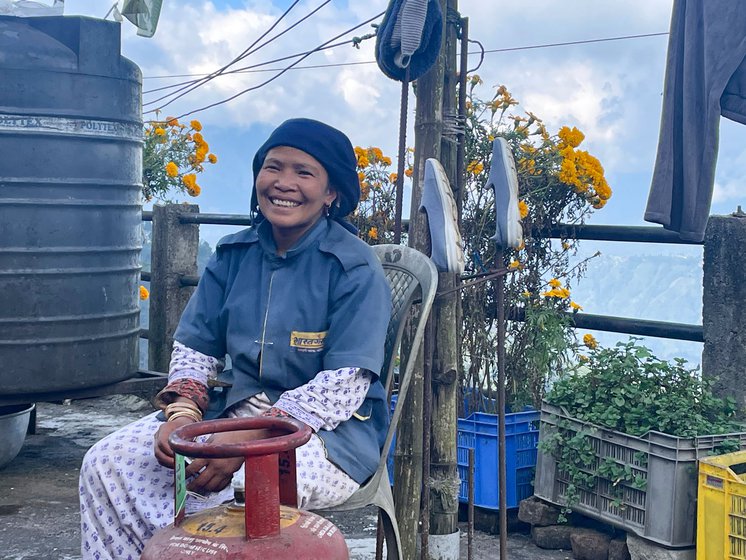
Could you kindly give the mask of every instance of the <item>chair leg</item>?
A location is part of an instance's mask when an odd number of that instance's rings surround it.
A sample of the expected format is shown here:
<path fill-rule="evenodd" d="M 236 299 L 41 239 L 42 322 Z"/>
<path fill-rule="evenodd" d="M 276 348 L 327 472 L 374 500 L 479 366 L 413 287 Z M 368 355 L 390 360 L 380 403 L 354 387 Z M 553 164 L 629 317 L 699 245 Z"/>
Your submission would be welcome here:
<path fill-rule="evenodd" d="M 382 514 L 379 508 L 377 517 L 376 538 L 376 543 L 375 560 L 383 560 L 384 529 L 383 528 Z"/>
<path fill-rule="evenodd" d="M 384 536 L 387 550 L 387 560 L 402 560 L 402 556 L 401 543 L 397 525 L 395 519 L 391 517 L 385 509 L 379 509 L 379 518 L 382 520 Z"/>

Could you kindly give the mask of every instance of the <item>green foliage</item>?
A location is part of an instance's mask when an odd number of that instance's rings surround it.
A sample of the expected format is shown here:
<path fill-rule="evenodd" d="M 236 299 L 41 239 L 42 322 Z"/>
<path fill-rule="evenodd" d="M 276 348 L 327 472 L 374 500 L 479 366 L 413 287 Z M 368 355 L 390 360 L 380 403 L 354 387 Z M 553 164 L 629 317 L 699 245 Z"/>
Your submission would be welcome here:
<path fill-rule="evenodd" d="M 735 420 L 736 407 L 733 398 L 721 399 L 712 395 L 710 381 L 701 377 L 697 368 L 687 368 L 684 360 L 676 359 L 673 363 L 656 358 L 649 349 L 636 343 L 636 339 L 632 338 L 627 342 L 621 342 L 610 348 L 598 347 L 589 351 L 587 359 L 558 379 L 547 396 L 547 402 L 565 408 L 573 417 L 631 435 L 639 436 L 653 430 L 680 437 L 691 437 L 707 434 L 719 434 L 739 431 L 741 427 Z"/>
<path fill-rule="evenodd" d="M 572 240 L 552 241 L 545 235 L 532 236 L 531 232 L 561 222 L 580 225 L 594 209 L 603 207 L 611 194 L 598 161 L 586 152 L 576 149 L 583 139 L 583 133 L 563 126 L 556 135 L 550 134 L 541 120 L 531 112 L 521 113 L 515 110 L 518 103 L 503 86 L 497 87 L 490 99 L 481 99 L 476 92 L 482 80 L 473 75 L 469 81 L 466 126 L 466 182 L 462 196 L 462 232 L 468 275 L 477 275 L 505 266 L 511 270 L 505 281 L 505 303 L 507 308 L 524 303 L 527 322 L 509 322 L 506 333 L 508 344 L 506 350 L 507 402 L 518 407 L 529 403 L 538 406 L 544 394 L 547 380 L 559 372 L 569 349 L 574 346 L 574 335 L 563 314 L 571 309 L 569 286 L 584 274 L 586 261 L 570 267 L 570 258 L 577 250 Z M 487 282 L 462 292 L 462 354 L 465 390 L 491 394 L 497 389 L 495 381 L 497 336 L 495 282 Z M 525 247 L 505 251 L 501 262 L 497 262 L 496 245 L 490 238 L 495 232 L 494 191 L 484 188 L 488 181 L 494 139 L 499 135 L 507 140 L 516 161 Z M 565 285 L 558 289 L 548 286 L 550 278 Z"/>
<path fill-rule="evenodd" d="M 734 399 L 721 399 L 712 395 L 709 382 L 701 377 L 696 368 L 687 368 L 684 360 L 676 359 L 672 363 L 656 358 L 648 348 L 637 344 L 638 339 L 632 338 L 627 342 L 617 344 L 612 348 L 593 347 L 580 363 L 556 381 L 547 395 L 547 402 L 563 408 L 574 419 L 635 436 L 642 436 L 653 429 L 674 436 L 689 438 L 697 436 L 738 432 L 745 429 L 735 419 L 736 408 Z M 589 425 L 580 430 L 561 418 L 556 427 L 540 444 L 540 449 L 556 458 L 558 468 L 569 485 L 564 497 L 567 512 L 578 502 L 580 489 L 591 490 L 602 478 L 609 482 L 613 505 L 623 510 L 625 488 L 643 490 L 647 488 L 647 453 L 635 452 L 631 462 L 618 457 L 600 457 L 594 443 L 599 441 L 594 428 Z M 739 449 L 738 440 L 726 440 L 713 452 L 723 453 Z"/>
<path fill-rule="evenodd" d="M 383 154 L 380 148 L 376 147 L 363 148 L 356 145 L 354 149 L 357 160 L 357 169 L 361 187 L 361 196 L 359 204 L 356 210 L 350 217 L 350 222 L 358 228 L 360 237 L 368 243 L 373 245 L 393 242 L 394 236 L 396 196 L 396 173 L 391 171 L 392 162 L 391 158 Z M 410 165 L 405 171 L 405 184 L 412 173 L 412 169 Z M 411 150 L 407 150 L 407 158 L 412 154 Z"/>
<path fill-rule="evenodd" d="M 145 201 L 157 200 L 165 202 L 175 202 L 170 198 L 174 194 L 184 194 L 195 197 L 200 194 L 201 188 L 197 183 L 197 175 L 204 171 L 204 163 L 217 163 L 217 156 L 209 152 L 209 146 L 202 134 L 202 125 L 198 120 L 192 120 L 189 126 L 179 123 L 177 119 L 169 117 L 164 121 L 154 121 L 147 123 L 144 131 L 142 192 Z"/>

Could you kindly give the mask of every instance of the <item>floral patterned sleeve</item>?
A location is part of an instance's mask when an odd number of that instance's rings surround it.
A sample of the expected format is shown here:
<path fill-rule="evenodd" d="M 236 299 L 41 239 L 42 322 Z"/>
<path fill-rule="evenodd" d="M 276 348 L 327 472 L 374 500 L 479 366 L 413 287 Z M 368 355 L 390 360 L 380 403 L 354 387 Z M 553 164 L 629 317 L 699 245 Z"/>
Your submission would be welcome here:
<path fill-rule="evenodd" d="M 321 429 L 332 430 L 340 423 L 350 419 L 365 400 L 372 378 L 372 373 L 365 369 L 350 367 L 333 370 L 325 370 L 320 372 L 309 382 L 295 389 L 286 391 L 275 404 L 274 408 L 281 410 L 310 426 L 316 431 Z"/>
<path fill-rule="evenodd" d="M 223 366 L 223 361 L 199 352 L 175 341 L 171 356 L 169 371 L 169 384 L 155 397 L 155 405 L 162 409 L 180 396 L 189 398 L 197 404 L 204 413 L 209 402 L 208 391 L 208 379 L 216 377 Z"/>

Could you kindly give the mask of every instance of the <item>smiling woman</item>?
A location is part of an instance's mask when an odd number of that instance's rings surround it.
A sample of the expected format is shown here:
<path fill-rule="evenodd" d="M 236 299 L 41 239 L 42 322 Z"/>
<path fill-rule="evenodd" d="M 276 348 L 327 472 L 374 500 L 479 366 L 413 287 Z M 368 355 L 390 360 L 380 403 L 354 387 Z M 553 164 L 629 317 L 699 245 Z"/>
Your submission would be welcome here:
<path fill-rule="evenodd" d="M 319 509 L 344 503 L 376 470 L 388 423 L 385 391 L 378 379 L 391 309 L 390 289 L 373 249 L 355 236 L 345 218 L 358 204 L 360 193 L 355 154 L 348 138 L 341 132 L 315 120 L 294 119 L 279 125 L 252 160 L 255 184 L 251 202 L 256 225 L 221 239 L 175 331 L 168 386 L 155 398 L 163 413 L 154 413 L 104 438 L 88 451 L 81 467 L 81 523 L 83 559 L 139 558 L 147 539 L 173 519 L 173 454 L 167 438 L 177 428 L 206 418 L 247 416 L 289 416 L 311 427 L 315 435 L 296 452 L 298 504 L 302 509 Z M 194 459 L 186 469 L 189 490 L 207 497 L 203 500 L 187 499 L 187 511 L 209 508 L 231 498 L 230 482 L 235 473 L 243 477 L 243 459 Z M 214 434 L 213 443 L 235 443 L 259 438 L 262 434 L 255 431 Z M 225 355 L 231 356 L 232 371 L 222 371 Z M 217 376 L 219 390 L 207 390 Z"/>
<path fill-rule="evenodd" d="M 324 214 L 328 212 L 337 195 L 329 185 L 328 174 L 320 163 L 310 155 L 298 149 L 279 145 L 268 152 L 255 183 L 259 207 L 262 214 L 272 225 L 273 234 L 279 253 L 283 254 Z"/>

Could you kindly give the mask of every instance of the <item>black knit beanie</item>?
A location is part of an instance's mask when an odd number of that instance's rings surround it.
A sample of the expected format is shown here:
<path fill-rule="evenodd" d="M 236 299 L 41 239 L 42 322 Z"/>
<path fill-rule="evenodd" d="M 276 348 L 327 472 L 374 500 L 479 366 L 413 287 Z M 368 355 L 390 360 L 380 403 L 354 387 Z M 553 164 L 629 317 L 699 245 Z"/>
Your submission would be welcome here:
<path fill-rule="evenodd" d="M 275 129 L 267 140 L 259 149 L 253 159 L 253 175 L 255 184 L 267 153 L 273 148 L 280 146 L 286 146 L 298 149 L 314 157 L 325 169 L 329 177 L 330 187 L 337 191 L 337 198 L 330 210 L 330 216 L 340 219 L 348 215 L 356 208 L 360 198 L 360 185 L 356 167 L 357 162 L 353 147 L 347 136 L 340 131 L 319 121 L 302 118 L 286 120 Z M 258 203 L 255 186 L 251 199 L 251 212 L 258 213 Z"/>

